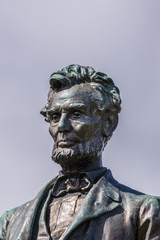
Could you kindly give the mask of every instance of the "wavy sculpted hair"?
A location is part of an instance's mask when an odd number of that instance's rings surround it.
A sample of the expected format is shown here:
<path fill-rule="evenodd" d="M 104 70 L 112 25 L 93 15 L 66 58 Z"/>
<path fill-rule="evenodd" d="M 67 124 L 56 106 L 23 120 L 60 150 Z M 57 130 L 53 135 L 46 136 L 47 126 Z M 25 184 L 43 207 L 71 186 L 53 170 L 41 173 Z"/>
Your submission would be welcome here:
<path fill-rule="evenodd" d="M 121 101 L 120 94 L 119 90 L 115 85 L 112 79 L 110 78 L 105 74 L 100 72 L 96 72 L 92 67 L 86 66 L 81 66 L 77 64 L 73 64 L 66 67 L 59 71 L 53 73 L 50 77 L 50 89 L 48 95 L 48 102 L 41 111 L 40 113 L 44 116 L 46 121 L 50 123 L 50 119 L 48 113 L 48 112 L 50 108 L 50 103 L 51 101 L 54 97 L 54 93 L 58 92 L 65 89 L 70 88 L 75 85 L 79 84 L 83 84 L 87 83 L 91 85 L 92 89 L 97 90 L 100 94 L 99 93 L 99 98 L 96 102 L 97 106 L 100 111 L 106 111 L 116 119 L 115 129 L 117 125 L 118 121 L 118 114 L 121 110 L 121 105 L 120 107 Z"/>

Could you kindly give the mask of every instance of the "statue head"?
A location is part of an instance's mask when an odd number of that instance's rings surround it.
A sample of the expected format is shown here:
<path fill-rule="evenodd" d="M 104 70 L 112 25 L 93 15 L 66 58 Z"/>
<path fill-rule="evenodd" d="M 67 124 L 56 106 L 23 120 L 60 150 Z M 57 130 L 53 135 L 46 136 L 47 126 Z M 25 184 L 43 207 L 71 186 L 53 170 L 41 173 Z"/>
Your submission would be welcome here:
<path fill-rule="evenodd" d="M 91 67 L 86 67 L 78 65 L 70 65 L 64 68 L 60 71 L 53 73 L 50 78 L 50 88 L 48 96 L 48 102 L 41 111 L 41 113 L 45 118 L 46 121 L 50 123 L 49 131 L 54 140 L 54 146 L 52 155 L 52 159 L 61 165 L 64 170 L 72 171 L 84 169 L 91 170 L 99 167 L 101 163 L 101 158 L 102 152 L 108 141 L 111 137 L 118 124 L 118 114 L 121 109 L 120 105 L 121 101 L 118 88 L 114 84 L 113 80 L 103 73 L 97 72 Z"/>

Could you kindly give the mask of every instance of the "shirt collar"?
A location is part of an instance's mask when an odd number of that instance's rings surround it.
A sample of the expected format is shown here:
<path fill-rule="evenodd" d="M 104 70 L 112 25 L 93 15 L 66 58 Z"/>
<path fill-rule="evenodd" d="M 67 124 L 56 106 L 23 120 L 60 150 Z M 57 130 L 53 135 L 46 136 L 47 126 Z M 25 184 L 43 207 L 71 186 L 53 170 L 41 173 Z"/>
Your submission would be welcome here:
<path fill-rule="evenodd" d="M 77 175 L 78 176 L 73 176 L 63 171 L 63 170 L 59 172 L 59 176 L 58 176 L 53 188 L 52 192 L 53 196 L 58 197 L 66 194 L 70 192 L 88 192 L 93 185 L 94 184 L 107 172 L 107 168 L 103 167 L 100 168 L 93 171 L 87 172 L 82 172 Z"/>
<path fill-rule="evenodd" d="M 59 176 L 58 176 L 57 180 L 62 177 L 65 177 L 66 179 L 73 178 L 83 178 L 85 176 L 89 178 L 93 183 L 95 183 L 107 172 L 107 168 L 105 167 L 101 167 L 93 171 L 87 172 L 80 172 L 77 176 L 73 176 L 66 172 L 62 170 L 59 172 Z"/>

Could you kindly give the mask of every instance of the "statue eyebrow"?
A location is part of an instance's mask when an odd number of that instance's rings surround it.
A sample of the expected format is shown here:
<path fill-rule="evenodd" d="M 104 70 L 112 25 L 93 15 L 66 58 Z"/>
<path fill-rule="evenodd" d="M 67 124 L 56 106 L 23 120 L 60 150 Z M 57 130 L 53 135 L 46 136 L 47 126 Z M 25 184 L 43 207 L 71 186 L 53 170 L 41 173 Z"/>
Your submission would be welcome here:
<path fill-rule="evenodd" d="M 72 110 L 70 111 L 76 110 L 80 110 L 86 112 L 87 110 L 87 108 L 85 104 L 79 103 L 69 103 L 71 104 L 67 104 L 63 105 L 63 107 L 60 105 L 56 105 L 51 107 L 48 111 L 49 114 L 55 112 L 60 112 L 62 108 L 65 110 Z"/>
<path fill-rule="evenodd" d="M 87 110 L 87 108 L 85 104 L 79 103 L 73 103 L 69 104 L 68 106 L 68 104 L 65 106 L 63 107 L 66 109 L 82 109 L 83 111 L 83 109 L 86 110 Z"/>

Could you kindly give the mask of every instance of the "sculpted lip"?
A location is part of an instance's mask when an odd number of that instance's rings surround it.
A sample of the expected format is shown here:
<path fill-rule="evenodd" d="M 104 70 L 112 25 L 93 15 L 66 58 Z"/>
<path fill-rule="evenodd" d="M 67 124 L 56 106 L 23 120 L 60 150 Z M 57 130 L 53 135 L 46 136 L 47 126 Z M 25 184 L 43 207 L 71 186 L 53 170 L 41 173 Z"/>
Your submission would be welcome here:
<path fill-rule="evenodd" d="M 78 141 L 72 140 L 61 140 L 59 141 L 58 142 L 58 146 L 61 147 L 66 147 L 75 145 L 77 142 Z"/>

